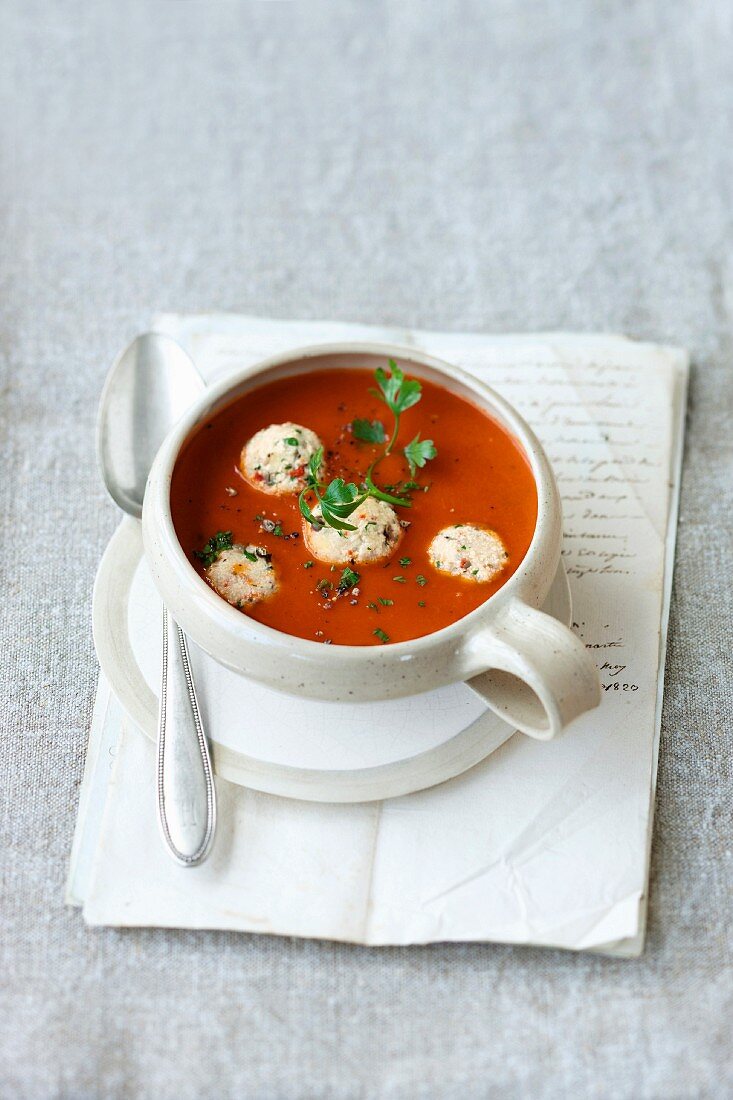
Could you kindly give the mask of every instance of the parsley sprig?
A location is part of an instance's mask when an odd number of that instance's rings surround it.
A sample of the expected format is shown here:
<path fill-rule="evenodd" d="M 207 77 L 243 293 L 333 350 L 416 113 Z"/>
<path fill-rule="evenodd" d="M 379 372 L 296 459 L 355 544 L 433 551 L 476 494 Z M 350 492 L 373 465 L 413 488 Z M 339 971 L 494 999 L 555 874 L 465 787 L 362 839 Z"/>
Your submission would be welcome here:
<path fill-rule="evenodd" d="M 411 507 L 411 497 L 387 492 L 379 487 L 374 478 L 374 473 L 381 460 L 391 453 L 397 441 L 402 414 L 421 400 L 422 386 L 418 380 L 407 378 L 394 359 L 389 359 L 389 373 L 379 366 L 375 372 L 377 388 L 371 391 L 386 404 L 394 418 L 393 429 L 384 449 L 368 466 L 362 486 L 336 478 L 327 483 L 321 481 L 321 471 L 323 464 L 323 447 L 319 448 L 310 459 L 306 475 L 306 484 L 299 497 L 299 511 L 316 531 L 328 526 L 341 531 L 354 531 L 357 527 L 347 522 L 348 518 L 367 498 L 371 497 L 397 507 Z M 432 440 L 421 440 L 419 433 L 402 449 L 413 480 L 404 484 L 417 489 L 416 471 L 438 454 Z M 382 421 L 357 418 L 352 422 L 352 432 L 355 437 L 365 442 L 384 444 L 387 439 L 387 432 Z M 314 496 L 321 515 L 315 515 L 308 500 Z"/>
<path fill-rule="evenodd" d="M 390 358 L 389 363 L 390 373 L 388 374 L 380 367 L 375 370 L 375 377 L 379 389 L 373 392 L 384 401 L 394 416 L 394 425 L 391 437 L 385 451 L 385 456 L 390 454 L 395 444 L 399 433 L 400 419 L 402 413 L 419 402 L 422 395 L 422 386 L 418 380 L 405 378 L 404 373 L 394 360 Z"/>
<path fill-rule="evenodd" d="M 306 476 L 306 484 L 299 497 L 299 510 L 304 517 L 317 531 L 326 525 L 338 530 L 354 531 L 357 527 L 346 522 L 351 513 L 365 501 L 369 493 L 362 490 L 353 482 L 347 483 L 341 478 L 336 478 L 327 484 L 320 481 L 320 473 L 323 462 L 323 447 L 319 447 L 310 459 Z M 311 492 L 316 497 L 321 513 L 320 517 L 314 514 L 308 502 L 308 496 Z"/>

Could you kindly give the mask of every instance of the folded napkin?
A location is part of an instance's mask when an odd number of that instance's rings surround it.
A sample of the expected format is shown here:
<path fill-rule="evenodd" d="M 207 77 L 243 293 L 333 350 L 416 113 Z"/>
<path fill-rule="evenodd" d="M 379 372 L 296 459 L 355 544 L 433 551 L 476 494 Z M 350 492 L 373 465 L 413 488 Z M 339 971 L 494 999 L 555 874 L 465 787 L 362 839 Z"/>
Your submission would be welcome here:
<path fill-rule="evenodd" d="M 386 801 L 345 805 L 293 802 L 219 781 L 220 828 L 212 858 L 200 868 L 182 871 L 168 859 L 158 839 L 154 808 L 154 745 L 126 719 L 102 677 L 98 689 L 67 893 L 90 924 L 224 928 L 382 944 L 422 943 L 439 940 L 490 940 L 637 955 L 642 949 L 667 623 L 671 583 L 688 361 L 683 351 L 614 337 L 556 334 L 521 337 L 431 333 L 326 323 L 287 322 L 215 315 L 159 318 L 156 326 L 186 345 L 208 381 L 273 353 L 306 344 L 365 339 L 416 346 L 476 373 L 512 401 L 535 428 L 553 461 L 563 495 L 565 526 L 564 558 L 573 594 L 574 627 L 597 658 L 603 689 L 601 706 L 548 745 L 516 734 L 471 771 L 438 787 Z"/>

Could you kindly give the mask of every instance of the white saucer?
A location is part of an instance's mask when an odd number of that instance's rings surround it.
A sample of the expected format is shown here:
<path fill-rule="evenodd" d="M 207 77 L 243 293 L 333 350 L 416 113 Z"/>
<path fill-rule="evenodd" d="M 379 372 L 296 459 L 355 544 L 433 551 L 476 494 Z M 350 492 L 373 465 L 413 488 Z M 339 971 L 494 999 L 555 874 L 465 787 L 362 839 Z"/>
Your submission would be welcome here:
<path fill-rule="evenodd" d="M 493 714 L 479 693 L 481 676 L 467 684 L 457 684 L 403 700 L 362 704 L 343 704 L 300 699 L 275 692 L 223 668 L 190 642 L 191 658 L 200 704 L 212 746 L 216 773 L 232 782 L 282 796 L 323 802 L 357 802 L 395 797 L 441 783 L 473 767 L 512 736 L 513 729 Z M 93 616 L 95 645 L 102 669 L 126 713 L 150 739 L 156 737 L 161 643 L 161 605 L 142 554 L 140 524 L 127 517 L 116 531 L 100 563 L 94 591 Z M 566 624 L 570 622 L 570 593 L 561 564 L 544 609 Z"/>

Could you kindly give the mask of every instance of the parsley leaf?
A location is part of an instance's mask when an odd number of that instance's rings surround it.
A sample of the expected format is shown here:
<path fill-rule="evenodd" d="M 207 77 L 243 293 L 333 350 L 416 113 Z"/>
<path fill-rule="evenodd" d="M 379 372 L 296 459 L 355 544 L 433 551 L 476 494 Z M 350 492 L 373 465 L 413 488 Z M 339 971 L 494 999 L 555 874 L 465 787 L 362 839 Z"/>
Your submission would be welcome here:
<path fill-rule="evenodd" d="M 389 376 L 381 367 L 376 369 L 375 377 L 384 401 L 395 415 L 398 416 L 407 409 L 413 406 L 420 400 L 422 388 L 420 382 L 414 379 L 405 379 L 403 372 L 394 360 L 390 358 L 389 362 L 390 372 Z"/>
<path fill-rule="evenodd" d="M 346 518 L 365 500 L 368 494 L 362 493 L 354 482 L 346 484 L 342 478 L 335 478 L 327 487 L 322 495 L 316 490 L 321 507 L 322 516 L 328 525 L 337 529 L 353 531 L 356 527 L 345 522 Z"/>
<path fill-rule="evenodd" d="M 359 505 L 363 496 L 355 483 L 345 483 L 342 478 L 336 478 L 330 482 L 320 499 L 322 505 L 324 504 L 333 512 L 347 516 Z"/>
<path fill-rule="evenodd" d="M 338 586 L 339 592 L 344 592 L 358 584 L 360 580 L 360 574 L 349 567 L 348 567 L 343 570 Z"/>
<path fill-rule="evenodd" d="M 314 452 L 309 461 L 308 466 L 308 484 L 314 486 L 318 484 L 320 471 L 323 461 L 324 448 L 321 446 Z"/>
<path fill-rule="evenodd" d="M 385 456 L 391 453 L 399 432 L 400 417 L 402 413 L 417 403 L 421 398 L 422 388 L 420 382 L 414 379 L 406 379 L 403 372 L 394 360 L 390 358 L 389 362 L 390 374 L 380 367 L 375 370 L 375 377 L 380 391 L 374 391 L 385 403 L 394 415 L 395 421 L 393 432 L 384 452 Z"/>
<path fill-rule="evenodd" d="M 352 432 L 355 437 L 366 442 L 378 443 L 384 443 L 386 439 L 386 435 L 383 423 L 377 420 L 370 421 L 367 419 L 358 419 L 352 421 Z"/>
<path fill-rule="evenodd" d="M 436 457 L 437 451 L 432 440 L 420 440 L 420 433 L 418 433 L 411 442 L 404 447 L 404 453 L 410 468 L 411 474 L 414 478 L 417 467 L 421 468 L 425 466 L 427 461 Z"/>

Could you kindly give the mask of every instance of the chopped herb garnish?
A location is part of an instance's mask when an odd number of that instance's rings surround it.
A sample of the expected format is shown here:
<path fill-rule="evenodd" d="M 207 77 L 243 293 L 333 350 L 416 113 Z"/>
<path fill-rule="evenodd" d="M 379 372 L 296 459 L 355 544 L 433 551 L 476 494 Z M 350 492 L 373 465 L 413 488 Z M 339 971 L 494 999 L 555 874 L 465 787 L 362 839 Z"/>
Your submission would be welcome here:
<path fill-rule="evenodd" d="M 372 601 L 371 601 L 366 604 L 367 608 L 378 612 L 379 609 L 376 603 Z"/>
<path fill-rule="evenodd" d="M 283 529 L 279 523 L 274 526 L 274 527 L 271 533 L 277 537 L 283 537 Z"/>
<path fill-rule="evenodd" d="M 352 588 L 359 583 L 360 578 L 360 574 L 349 567 L 344 569 L 337 588 L 342 592 Z"/>
<path fill-rule="evenodd" d="M 378 597 L 378 601 L 381 605 L 386 606 L 392 606 L 394 603 L 393 599 Z"/>
<path fill-rule="evenodd" d="M 325 594 L 329 592 L 333 587 L 332 582 L 324 578 L 318 581 L 316 585 L 316 589 L 321 592 Z"/>
<path fill-rule="evenodd" d="M 424 575 L 418 574 L 416 578 L 416 582 L 421 586 L 425 586 L 428 582 Z"/>
<path fill-rule="evenodd" d="M 394 582 L 401 583 L 407 583 L 407 579 L 403 576 L 399 575 L 392 578 Z"/>
<path fill-rule="evenodd" d="M 220 554 L 224 551 L 232 548 L 233 544 L 231 531 L 220 531 L 215 535 L 210 538 L 201 551 L 197 550 L 193 554 L 202 561 L 207 568 L 219 559 Z"/>
<path fill-rule="evenodd" d="M 315 563 L 311 560 L 310 560 L 303 563 L 303 568 L 305 569 L 309 569 L 313 567 Z"/>
<path fill-rule="evenodd" d="M 251 562 L 255 563 L 258 559 L 256 554 L 249 551 L 245 548 L 243 551 L 245 557 Z"/>
<path fill-rule="evenodd" d="M 379 638 L 382 643 L 389 643 L 389 636 L 384 631 L 377 627 L 373 632 L 374 635 Z"/>
<path fill-rule="evenodd" d="M 298 446 L 299 442 L 297 438 L 293 437 L 286 437 L 284 440 L 285 443 L 292 446 Z"/>
<path fill-rule="evenodd" d="M 406 567 L 412 564 L 412 559 L 407 557 L 403 557 L 399 559 L 399 566 Z"/>
<path fill-rule="evenodd" d="M 426 605 L 424 600 L 420 600 L 419 602 L 418 600 L 418 606 L 421 607 L 425 607 Z"/>
<path fill-rule="evenodd" d="M 384 426 L 381 421 L 376 420 L 370 421 L 367 419 L 355 419 L 352 424 L 352 432 L 355 437 L 363 441 L 381 444 L 385 442 L 386 436 Z"/>

